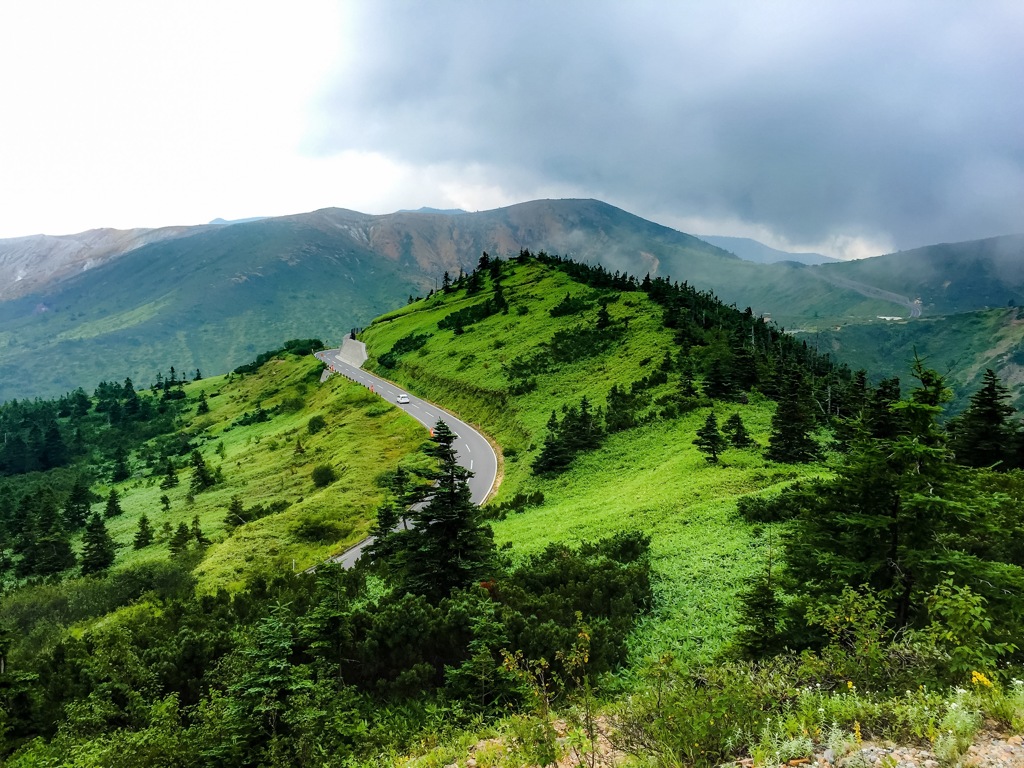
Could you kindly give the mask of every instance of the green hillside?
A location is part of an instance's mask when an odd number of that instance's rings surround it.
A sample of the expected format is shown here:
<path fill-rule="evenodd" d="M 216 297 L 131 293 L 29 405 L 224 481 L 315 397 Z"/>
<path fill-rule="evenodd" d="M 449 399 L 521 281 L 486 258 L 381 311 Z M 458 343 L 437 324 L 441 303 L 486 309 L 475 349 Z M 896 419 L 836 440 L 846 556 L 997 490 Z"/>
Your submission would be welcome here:
<path fill-rule="evenodd" d="M 826 470 L 819 465 L 797 466 L 768 462 L 757 449 L 727 450 L 720 464 L 710 465 L 692 442 L 713 407 L 720 422 L 738 413 L 760 447 L 767 446 L 774 404 L 756 392 L 745 405 L 702 398 L 680 402 L 681 359 L 702 373 L 727 345 L 680 347 L 674 331 L 663 324 L 661 308 L 644 291 L 622 292 L 588 286 L 544 263 L 529 260 L 504 264 L 501 283 L 509 309 L 466 326 L 461 333 L 437 327 L 449 315 L 481 304 L 483 296 L 456 289 L 381 317 L 362 333 L 371 357 L 366 366 L 416 392 L 448 406 L 494 436 L 505 451 L 504 480 L 493 504 L 540 492 L 545 504 L 495 523 L 495 536 L 521 555 L 535 552 L 554 541 L 580 541 L 638 528 L 651 535 L 655 569 L 662 577 L 659 609 L 637 641 L 637 658 L 670 650 L 692 660 L 713 658 L 736 626 L 730 596 L 763 561 L 765 542 L 734 514 L 737 497 L 774 489 L 795 479 L 817 476 Z M 553 479 L 538 477 L 531 467 L 542 448 L 550 415 L 579 404 L 581 398 L 610 413 L 609 392 L 614 385 L 624 390 L 661 372 L 665 380 L 642 392 L 637 427 L 613 435 L 600 448 L 579 458 L 566 473 Z M 592 325 L 602 304 L 619 333 L 608 347 L 555 366 L 536 376 L 530 391 L 516 395 L 508 374 L 524 361 L 540 356 L 558 334 L 573 334 L 583 325 Z M 423 341 L 415 351 L 400 356 L 394 368 L 381 364 L 381 357 L 409 337 Z M 570 295 L 580 310 L 555 318 L 550 314 Z M 753 319 L 736 313 L 738 321 L 750 327 Z M 666 356 L 672 361 L 668 373 L 662 371 Z"/>
<path fill-rule="evenodd" d="M 183 370 L 199 368 L 212 373 L 233 369 L 284 338 L 318 336 L 337 338 L 420 289 L 422 275 L 417 271 L 407 275 L 402 265 L 381 257 L 352 239 L 299 220 L 273 219 L 208 230 L 192 236 L 147 245 L 57 286 L 56 292 L 0 303 L 0 357 L 5 373 L 0 385 L 0 400 L 31 394 L 61 394 L 85 382 L 126 375 L 147 384 L 157 371 L 173 365 Z"/>
<path fill-rule="evenodd" d="M 993 369 L 1010 390 L 1011 402 L 1019 409 L 1024 403 L 1024 317 L 1020 308 L 1005 308 L 895 322 L 878 321 L 866 324 L 850 324 L 797 334 L 820 351 L 832 353 L 852 367 L 868 370 L 878 379 L 896 376 L 904 378 L 916 354 L 926 360 L 928 365 L 946 374 L 953 394 L 950 410 L 957 413 L 967 405 L 971 395 L 979 389 L 986 369 Z"/>
<path fill-rule="evenodd" d="M 713 766 L 750 756 L 759 766 L 812 758 L 826 749 L 852 760 L 863 738 L 924 742 L 947 764 L 962 758 L 979 728 L 1024 729 L 1024 698 L 1016 633 L 1024 616 L 1023 480 L 1019 472 L 983 470 L 1020 440 L 993 385 L 988 406 L 971 407 L 951 444 L 938 421 L 946 398 L 942 379 L 921 367 L 908 398 L 869 384 L 801 341 L 703 291 L 660 278 L 640 279 L 525 249 L 512 261 L 483 256 L 471 272 L 377 320 L 361 333 L 371 355 L 367 366 L 482 427 L 503 452 L 501 488 L 483 509 L 474 506 L 444 423 L 427 434 L 400 410 L 338 376 L 322 383 L 315 339 L 295 340 L 226 376 L 184 381 L 170 369 L 149 392 L 109 382 L 53 400 L 0 405 L 0 566 L 5 580 L 0 612 L 0 758 L 5 766 L 336 766 L 596 764 L 611 745 L 633 765 Z M 354 570 L 316 563 L 372 530 L 377 538 Z"/>

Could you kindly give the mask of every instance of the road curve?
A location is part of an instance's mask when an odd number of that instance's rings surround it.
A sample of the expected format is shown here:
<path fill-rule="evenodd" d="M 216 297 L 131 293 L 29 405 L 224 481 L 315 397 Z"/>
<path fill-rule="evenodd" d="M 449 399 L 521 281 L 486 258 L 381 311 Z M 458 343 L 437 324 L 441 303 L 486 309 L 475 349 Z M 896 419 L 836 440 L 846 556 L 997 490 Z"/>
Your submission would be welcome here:
<path fill-rule="evenodd" d="M 321 351 L 315 354 L 333 373 L 341 375 L 365 386 L 407 413 L 430 430 L 441 418 L 457 436 L 453 444 L 460 465 L 473 473 L 468 482 L 474 504 L 482 504 L 493 490 L 497 480 L 498 457 L 485 437 L 473 427 L 436 405 L 406 392 L 393 383 L 360 368 L 367 357 L 362 343 L 347 338 L 341 348 Z M 340 563 L 345 567 L 351 567 L 361 555 L 363 550 L 373 539 L 367 538 L 328 561 Z M 397 404 L 396 399 L 402 393 L 408 394 L 409 404 Z"/>

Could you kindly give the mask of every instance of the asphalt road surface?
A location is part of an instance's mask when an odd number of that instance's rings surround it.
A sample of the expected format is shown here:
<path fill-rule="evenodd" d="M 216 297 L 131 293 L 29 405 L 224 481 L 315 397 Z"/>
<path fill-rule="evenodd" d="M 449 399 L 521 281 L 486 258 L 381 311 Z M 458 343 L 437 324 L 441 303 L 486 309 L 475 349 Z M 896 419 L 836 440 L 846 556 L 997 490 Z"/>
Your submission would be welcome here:
<path fill-rule="evenodd" d="M 474 474 L 468 480 L 472 501 L 480 505 L 490 494 L 497 479 L 497 457 L 492 447 L 482 434 L 466 423 L 434 404 L 417 397 L 394 384 L 358 367 L 366 356 L 361 343 L 346 339 L 342 348 L 322 351 L 315 354 L 330 370 L 365 386 L 407 413 L 429 429 L 435 426 L 439 419 L 443 420 L 457 436 L 453 444 L 460 464 Z M 368 538 L 330 560 L 350 568 L 361 555 L 363 550 L 370 542 Z M 409 400 L 407 404 L 396 403 L 399 394 L 406 394 Z"/>

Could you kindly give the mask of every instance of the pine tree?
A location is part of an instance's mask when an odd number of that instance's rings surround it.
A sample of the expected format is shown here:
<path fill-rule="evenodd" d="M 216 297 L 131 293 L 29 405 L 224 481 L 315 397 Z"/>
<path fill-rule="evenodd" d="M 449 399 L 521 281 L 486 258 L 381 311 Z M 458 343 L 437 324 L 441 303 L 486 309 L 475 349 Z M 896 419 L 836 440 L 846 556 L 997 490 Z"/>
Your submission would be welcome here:
<path fill-rule="evenodd" d="M 199 415 L 209 413 L 210 409 L 205 392 L 200 392 L 198 404 L 196 413 Z"/>
<path fill-rule="evenodd" d="M 111 489 L 107 499 L 104 512 L 104 516 L 108 518 L 119 516 L 124 513 L 120 503 L 119 496 L 116 489 Z"/>
<path fill-rule="evenodd" d="M 170 553 L 174 557 L 179 557 L 187 551 L 190 542 L 192 538 L 192 534 L 185 523 L 181 522 L 170 539 L 169 544 Z"/>
<path fill-rule="evenodd" d="M 715 412 L 711 411 L 702 427 L 698 429 L 696 438 L 693 442 L 704 455 L 709 463 L 717 463 L 719 454 L 726 449 L 726 440 L 719 430 Z"/>
<path fill-rule="evenodd" d="M 596 322 L 596 326 L 597 330 L 603 330 L 607 329 L 613 324 L 606 304 L 602 303 L 598 310 Z"/>
<path fill-rule="evenodd" d="M 190 458 L 193 469 L 190 487 L 192 494 L 201 492 L 211 487 L 215 484 L 215 478 L 208 465 L 198 450 L 198 449 L 192 451 Z"/>
<path fill-rule="evenodd" d="M 224 521 L 225 527 L 230 530 L 249 521 L 248 520 L 242 500 L 237 494 L 231 498 L 227 512 Z"/>
<path fill-rule="evenodd" d="M 423 595 L 434 601 L 444 598 L 456 587 L 466 587 L 482 578 L 493 560 L 494 550 L 493 538 L 489 527 L 482 523 L 479 509 L 472 501 L 467 481 L 471 473 L 458 465 L 453 444 L 455 437 L 443 419 L 434 426 L 433 445 L 430 452 L 439 463 L 435 488 L 426 503 L 411 515 L 415 526 L 407 533 L 403 556 L 405 572 L 404 588 L 414 593 Z"/>
<path fill-rule="evenodd" d="M 903 429 L 894 439 L 860 438 L 852 447 L 835 480 L 819 482 L 794 492 L 794 506 L 798 511 L 787 546 L 787 575 L 805 597 L 804 605 L 839 595 L 845 587 L 867 587 L 883 598 L 896 627 L 905 627 L 924 615 L 924 597 L 952 572 L 973 585 L 991 585 L 997 595 L 1005 589 L 1009 579 L 1020 579 L 969 552 L 987 537 L 984 527 L 985 504 L 979 504 L 967 470 L 951 462 L 945 433 L 937 421 L 949 396 L 941 376 L 916 362 L 913 370 L 920 383 L 909 398 L 893 405 Z"/>
<path fill-rule="evenodd" d="M 164 512 L 169 512 L 171 507 L 171 502 L 169 496 L 162 494 L 160 500 L 161 506 Z"/>
<path fill-rule="evenodd" d="M 970 403 L 956 423 L 953 447 L 958 462 L 972 467 L 995 467 L 1002 470 L 1008 469 L 1013 464 L 1012 453 L 1015 434 L 1009 420 L 1016 410 L 1007 403 L 1010 394 L 991 368 L 984 373 L 982 388 L 972 396 Z"/>
<path fill-rule="evenodd" d="M 737 644 L 744 658 L 756 660 L 780 651 L 783 642 L 779 632 L 781 618 L 782 606 L 776 593 L 772 570 L 773 566 L 771 548 L 769 544 L 768 560 L 764 572 L 755 576 L 746 582 L 746 587 L 740 594 L 740 627 L 736 637 Z"/>
<path fill-rule="evenodd" d="M 118 446 L 115 452 L 111 474 L 111 482 L 120 482 L 128 479 L 131 475 L 131 471 L 128 462 L 128 454 L 126 450 L 123 446 Z"/>
<path fill-rule="evenodd" d="M 205 536 L 200 526 L 200 521 L 198 516 L 194 516 L 190 529 L 190 534 L 192 538 L 198 546 L 203 547 L 210 545 L 210 540 Z"/>
<path fill-rule="evenodd" d="M 75 531 L 83 526 L 89 514 L 91 503 L 91 494 L 89 488 L 81 475 L 75 482 L 65 502 L 63 509 L 63 516 L 65 525 L 68 530 Z"/>
<path fill-rule="evenodd" d="M 140 517 L 138 523 L 138 527 L 133 542 L 133 547 L 137 550 L 142 549 L 148 546 L 152 543 L 154 534 L 147 516 L 144 512 Z"/>
<path fill-rule="evenodd" d="M 778 404 L 772 419 L 772 430 L 766 455 L 772 461 L 788 463 L 795 463 L 813 461 L 818 455 L 818 448 L 811 434 L 815 425 L 808 402 L 808 397 L 803 377 L 795 367 L 785 376 Z"/>
<path fill-rule="evenodd" d="M 731 446 L 737 448 L 744 448 L 749 447 L 755 444 L 747 431 L 740 415 L 737 411 L 727 419 L 723 425 L 723 432 L 728 438 Z"/>
<path fill-rule="evenodd" d="M 160 484 L 160 488 L 164 490 L 168 490 L 178 485 L 179 481 L 174 465 L 171 459 L 169 457 L 166 461 L 164 471 L 164 476 Z"/>
<path fill-rule="evenodd" d="M 81 558 L 81 573 L 85 575 L 105 571 L 113 564 L 115 557 L 114 543 L 107 531 L 104 521 L 98 513 L 94 513 L 90 518 L 86 526 L 83 536 L 83 548 Z"/>

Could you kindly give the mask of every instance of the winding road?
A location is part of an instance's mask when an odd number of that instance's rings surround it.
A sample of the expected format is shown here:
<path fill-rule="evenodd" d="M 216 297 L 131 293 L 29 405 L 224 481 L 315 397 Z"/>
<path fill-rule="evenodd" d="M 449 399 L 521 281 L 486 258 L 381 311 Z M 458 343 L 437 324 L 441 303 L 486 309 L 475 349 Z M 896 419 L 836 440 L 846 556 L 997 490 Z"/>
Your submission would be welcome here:
<path fill-rule="evenodd" d="M 347 338 L 340 349 L 319 351 L 316 355 L 328 368 L 324 376 L 336 373 L 363 385 L 404 411 L 430 430 L 441 418 L 457 436 L 453 444 L 461 466 L 473 473 L 468 482 L 473 503 L 480 505 L 490 495 L 496 484 L 498 464 L 497 455 L 485 437 L 473 427 L 436 405 L 406 392 L 394 384 L 361 368 L 367 357 L 363 343 Z M 367 538 L 328 561 L 350 567 L 357 561 L 372 538 Z M 395 400 L 403 393 L 408 395 L 408 403 L 399 404 Z"/>

